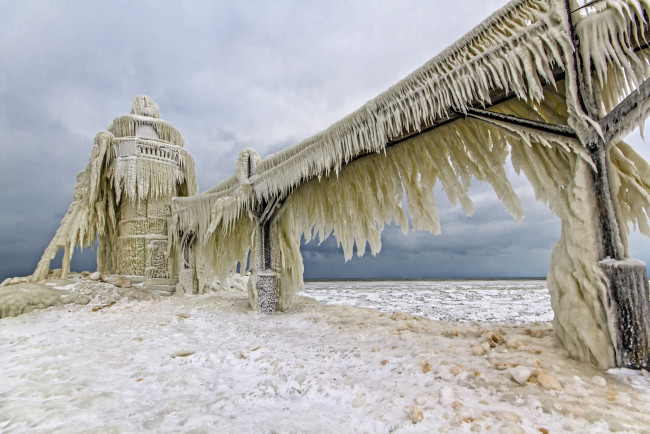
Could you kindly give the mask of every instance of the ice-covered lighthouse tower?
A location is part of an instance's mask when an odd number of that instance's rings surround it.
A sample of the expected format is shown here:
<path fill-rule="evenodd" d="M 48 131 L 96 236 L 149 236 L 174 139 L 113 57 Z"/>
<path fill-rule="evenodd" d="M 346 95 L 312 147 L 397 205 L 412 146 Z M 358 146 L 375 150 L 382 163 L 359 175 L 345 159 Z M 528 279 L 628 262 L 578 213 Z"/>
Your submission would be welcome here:
<path fill-rule="evenodd" d="M 179 258 L 173 253 L 179 249 L 169 249 L 168 219 L 171 214 L 171 198 L 177 196 L 188 196 L 198 192 L 193 159 L 185 149 L 182 135 L 172 124 L 161 119 L 157 104 L 149 96 L 139 95 L 133 100 L 131 113 L 115 118 L 108 130 L 97 133 L 88 166 L 76 176 L 78 182 L 73 195 L 74 199 L 38 265 L 31 280 L 41 280 L 47 276 L 50 262 L 61 248 L 65 249 L 62 267 L 64 276 L 69 270 L 71 256 L 76 246 L 85 247 L 99 242 L 97 256 L 98 272 L 140 277 L 144 279 L 166 279 L 174 277 L 178 272 Z"/>
<path fill-rule="evenodd" d="M 184 196 L 188 193 L 182 168 L 191 158 L 183 149 L 183 137 L 173 125 L 161 120 L 157 105 L 148 96 L 140 95 L 133 100 L 131 114 L 116 118 L 109 129 L 113 134 L 113 150 L 115 157 L 113 164 L 114 184 L 116 199 L 119 203 L 114 269 L 117 274 L 158 278 L 169 278 L 172 271 L 167 259 L 168 241 L 167 221 L 171 214 L 171 199 L 175 196 Z"/>

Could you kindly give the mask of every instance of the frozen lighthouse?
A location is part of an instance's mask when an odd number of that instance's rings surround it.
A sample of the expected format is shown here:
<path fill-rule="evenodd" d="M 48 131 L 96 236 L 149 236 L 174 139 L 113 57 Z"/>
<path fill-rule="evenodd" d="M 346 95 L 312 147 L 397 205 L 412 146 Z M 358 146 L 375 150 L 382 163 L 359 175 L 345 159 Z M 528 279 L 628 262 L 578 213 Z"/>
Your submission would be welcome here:
<path fill-rule="evenodd" d="M 133 100 L 131 114 L 115 118 L 111 129 L 114 136 L 112 140 L 115 154 L 114 167 L 115 178 L 114 186 L 119 206 L 114 271 L 107 267 L 103 271 L 149 278 L 169 278 L 174 264 L 168 264 L 167 255 L 168 231 L 167 222 L 171 214 L 171 197 L 187 194 L 182 161 L 192 158 L 183 149 L 183 139 L 179 131 L 172 125 L 161 120 L 157 106 L 148 96 L 140 95 Z"/>
<path fill-rule="evenodd" d="M 185 149 L 182 135 L 172 124 L 161 119 L 157 104 L 149 96 L 139 95 L 131 103 L 132 113 L 115 118 L 108 130 L 97 133 L 88 166 L 78 174 L 72 202 L 55 235 L 45 251 L 31 280 L 37 281 L 47 277 L 49 265 L 59 249 L 65 249 L 61 273 L 69 272 L 70 260 L 75 247 L 93 246 L 98 242 L 97 263 L 99 272 L 124 275 L 159 284 L 174 284 L 173 278 L 178 274 L 181 257 L 168 247 L 169 232 L 168 220 L 171 215 L 171 201 L 172 197 L 192 195 L 198 192 L 193 159 Z"/>

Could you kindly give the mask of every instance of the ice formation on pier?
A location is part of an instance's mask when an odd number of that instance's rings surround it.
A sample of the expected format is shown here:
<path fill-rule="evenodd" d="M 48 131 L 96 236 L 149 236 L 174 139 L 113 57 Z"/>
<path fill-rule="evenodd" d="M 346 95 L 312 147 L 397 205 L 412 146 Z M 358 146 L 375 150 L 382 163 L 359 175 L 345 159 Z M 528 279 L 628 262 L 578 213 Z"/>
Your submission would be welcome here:
<path fill-rule="evenodd" d="M 650 64 L 643 37 L 649 30 L 650 0 L 611 0 L 591 3 L 580 9 L 574 0 L 514 0 L 492 15 L 467 35 L 394 86 L 332 126 L 294 146 L 263 159 L 252 149 L 241 151 L 233 177 L 198 195 L 192 161 L 176 128 L 161 119 L 157 105 L 146 95 L 135 98 L 131 114 L 116 118 L 108 129 L 97 135 L 87 168 L 78 174 L 74 200 L 33 275 L 34 282 L 44 278 L 57 251 L 64 248 L 63 275 L 67 272 L 74 247 L 98 244 L 98 270 L 153 278 L 177 275 L 181 254 L 195 268 L 200 291 L 215 278 L 223 281 L 231 273 L 251 265 L 255 272 L 249 282 L 251 304 L 271 313 L 275 308 L 274 292 L 279 310 L 288 310 L 304 283 L 300 241 L 335 237 L 347 260 L 354 254 L 379 253 L 384 226 L 395 221 L 405 232 L 412 228 L 438 234 L 441 230 L 433 189 L 439 182 L 450 201 L 471 215 L 474 207 L 468 193 L 472 182 L 488 182 L 517 222 L 525 217 L 522 206 L 505 173 L 507 160 L 530 180 L 538 200 L 544 202 L 562 221 L 561 236 L 553 252 L 547 280 L 555 316 L 554 329 L 572 356 L 604 368 L 616 365 L 621 357 L 609 274 L 598 195 L 604 191 L 601 181 L 605 178 L 607 199 L 613 198 L 607 226 L 615 234 L 616 260 L 627 258 L 627 239 L 632 226 L 650 237 L 650 165 L 620 139 L 642 124 L 650 111 L 650 97 L 626 98 L 648 84 Z M 550 129 L 493 118 L 472 118 L 482 106 L 494 113 L 550 124 Z M 623 102 L 621 119 L 599 119 Z M 598 105 L 595 110 L 584 101 L 585 92 L 593 93 Z"/>
<path fill-rule="evenodd" d="M 355 112 L 315 136 L 259 162 L 245 183 L 236 175 L 198 196 L 175 199 L 174 233 L 196 233 L 201 283 L 209 274 L 223 278 L 248 262 L 248 253 L 258 251 L 259 204 L 276 204 L 270 228 L 275 246 L 272 268 L 279 271 L 279 308 L 286 311 L 302 286 L 301 238 L 322 240 L 333 234 L 347 258 L 364 254 L 367 244 L 374 255 L 381 249 L 381 233 L 386 223 L 396 221 L 405 232 L 410 226 L 402 201 L 405 197 L 413 228 L 437 233 L 441 231 L 432 188 L 439 182 L 452 203 L 459 204 L 469 216 L 474 211 L 468 192 L 472 180 L 489 183 L 517 221 L 524 217 L 522 207 L 503 169 L 509 155 L 514 167 L 528 177 L 539 200 L 545 202 L 562 221 L 562 235 L 554 250 L 548 278 L 558 335 L 572 355 L 602 367 L 613 366 L 616 355 L 612 340 L 612 322 L 607 313 L 606 279 L 597 263 L 599 237 L 590 174 L 595 166 L 584 144 L 601 128 L 580 106 L 567 2 L 560 0 L 520 0 L 509 3 L 448 49 Z M 647 31 L 648 0 L 614 0 L 601 2 L 572 15 L 579 38 L 585 42 L 579 49 L 585 63 L 595 69 L 595 79 L 588 78 L 587 86 L 595 88 L 604 114 L 650 76 L 646 54 L 629 49 L 638 32 Z M 618 221 L 626 251 L 628 226 L 636 225 L 647 235 L 650 204 L 649 165 L 630 147 L 621 141 L 622 130 L 608 150 L 611 159 L 609 176 L 619 209 Z M 488 123 L 471 119 L 452 121 L 470 106 L 493 105 L 490 110 L 573 128 L 578 139 L 492 121 Z M 504 102 L 492 101 L 494 89 L 517 96 Z M 647 104 L 638 106 L 635 126 L 643 123 L 648 111 Z M 436 129 L 414 135 L 430 125 Z"/>

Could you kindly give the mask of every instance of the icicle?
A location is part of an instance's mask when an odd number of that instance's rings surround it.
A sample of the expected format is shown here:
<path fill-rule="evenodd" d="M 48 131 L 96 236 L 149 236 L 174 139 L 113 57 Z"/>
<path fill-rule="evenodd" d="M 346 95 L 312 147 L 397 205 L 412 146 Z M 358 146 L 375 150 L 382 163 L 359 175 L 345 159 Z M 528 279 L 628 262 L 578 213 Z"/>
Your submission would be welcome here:
<path fill-rule="evenodd" d="M 584 69 L 588 70 L 593 65 L 596 71 L 597 82 L 601 88 L 608 87 L 607 83 L 613 72 L 619 75 L 612 82 L 609 91 L 614 93 L 605 93 L 607 109 L 621 101 L 627 92 L 620 86 L 620 81 L 625 81 L 630 88 L 636 88 L 641 82 L 650 76 L 647 64 L 643 54 L 635 54 L 629 47 L 633 38 L 638 38 L 638 33 L 644 34 L 648 29 L 648 24 L 645 17 L 650 11 L 650 5 L 646 2 L 640 3 L 634 0 L 610 0 L 600 6 L 600 10 L 578 20 L 575 27 L 582 43 L 581 48 L 581 54 L 585 62 Z M 592 87 L 591 75 L 586 75 L 588 87 Z"/>
<path fill-rule="evenodd" d="M 66 252 L 62 266 L 64 270 L 69 270 L 69 263 L 75 246 L 83 247 L 93 245 L 98 234 L 102 235 L 106 232 L 105 223 L 114 219 L 106 217 L 106 213 L 114 214 L 114 205 L 109 193 L 105 189 L 103 184 L 105 177 L 103 172 L 106 167 L 104 163 L 110 154 L 110 147 L 114 136 L 110 133 L 105 131 L 97 134 L 89 162 L 86 169 L 77 174 L 77 184 L 74 189 L 72 202 L 53 238 L 44 252 L 30 280 L 37 281 L 47 278 L 50 262 L 55 256 L 59 249 L 63 248 Z"/>

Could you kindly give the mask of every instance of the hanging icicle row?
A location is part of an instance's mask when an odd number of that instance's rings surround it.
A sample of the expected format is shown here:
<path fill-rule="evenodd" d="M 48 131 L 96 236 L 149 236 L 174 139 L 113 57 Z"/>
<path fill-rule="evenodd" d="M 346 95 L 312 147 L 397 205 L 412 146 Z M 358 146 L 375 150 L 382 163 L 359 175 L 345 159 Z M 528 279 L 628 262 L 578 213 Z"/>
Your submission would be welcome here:
<path fill-rule="evenodd" d="M 136 127 L 141 126 L 151 126 L 158 136 L 159 139 L 182 148 L 184 145 L 184 139 L 181 133 L 170 123 L 163 120 L 131 114 L 118 117 L 114 119 L 112 123 L 107 130 L 119 138 L 124 137 L 132 137 L 136 136 Z"/>
<path fill-rule="evenodd" d="M 486 20 L 472 32 L 396 85 L 392 87 L 357 111 L 323 132 L 293 147 L 265 159 L 258 168 L 254 180 L 256 194 L 258 199 L 287 194 L 307 179 L 328 175 L 331 170 L 338 172 L 341 166 L 362 153 L 383 151 L 385 144 L 407 131 L 415 131 L 437 119 L 446 119 L 449 108 L 464 112 L 467 105 L 473 103 L 490 103 L 490 92 L 496 83 L 521 98 L 539 100 L 542 96 L 542 82 L 553 83 L 553 67 L 562 67 L 572 46 L 566 32 L 558 31 L 561 22 L 555 15 L 560 12 L 547 1 L 519 1 L 511 3 Z"/>

